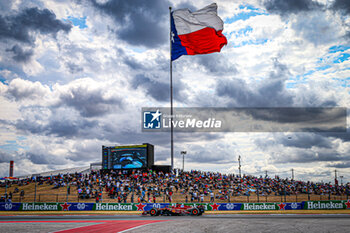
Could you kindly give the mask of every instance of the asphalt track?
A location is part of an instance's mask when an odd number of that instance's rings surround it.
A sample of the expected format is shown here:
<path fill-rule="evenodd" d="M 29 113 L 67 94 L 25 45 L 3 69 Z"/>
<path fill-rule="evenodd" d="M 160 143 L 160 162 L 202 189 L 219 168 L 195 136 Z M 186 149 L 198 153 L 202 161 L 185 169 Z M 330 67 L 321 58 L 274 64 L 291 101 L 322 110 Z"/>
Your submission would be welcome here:
<path fill-rule="evenodd" d="M 189 216 L 164 216 L 154 217 L 135 215 L 62 215 L 40 216 L 36 215 L 16 216 L 0 216 L 0 232 L 17 232 L 15 233 L 26 232 L 30 233 L 39 232 L 56 232 L 65 233 L 88 232 L 99 232 L 103 233 L 120 232 L 140 233 L 153 232 L 250 232 L 306 232 L 310 233 L 333 232 L 350 232 L 350 214 L 261 214 L 227 214 L 219 215 L 204 215 L 199 217 Z"/>

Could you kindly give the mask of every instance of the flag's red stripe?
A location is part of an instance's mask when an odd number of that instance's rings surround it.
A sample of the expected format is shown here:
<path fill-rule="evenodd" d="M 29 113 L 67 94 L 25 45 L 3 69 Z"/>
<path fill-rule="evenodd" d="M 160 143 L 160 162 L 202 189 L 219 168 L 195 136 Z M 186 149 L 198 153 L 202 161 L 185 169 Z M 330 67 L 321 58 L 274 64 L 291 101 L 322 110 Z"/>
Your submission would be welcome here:
<path fill-rule="evenodd" d="M 186 48 L 188 55 L 202 54 L 206 54 L 216 52 L 220 52 L 221 48 L 228 43 L 226 38 L 222 33 L 222 31 L 215 31 L 215 29 L 211 28 L 205 28 L 195 32 L 187 34 L 181 35 L 179 35 L 180 41 L 181 39 L 181 44 Z"/>

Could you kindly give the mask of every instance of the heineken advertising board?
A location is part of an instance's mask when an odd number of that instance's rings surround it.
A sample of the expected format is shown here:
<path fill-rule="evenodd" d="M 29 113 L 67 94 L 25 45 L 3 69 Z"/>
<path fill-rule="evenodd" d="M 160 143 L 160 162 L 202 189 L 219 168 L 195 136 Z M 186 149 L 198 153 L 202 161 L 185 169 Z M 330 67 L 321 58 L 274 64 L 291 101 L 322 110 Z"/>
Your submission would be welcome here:
<path fill-rule="evenodd" d="M 93 206 L 93 210 L 102 211 L 133 211 L 137 210 L 137 207 L 134 205 L 136 204 L 126 203 L 96 203 L 94 207 Z"/>
<path fill-rule="evenodd" d="M 242 206 L 241 210 L 258 210 L 262 211 L 271 210 L 295 210 L 302 209 L 302 203 L 295 202 L 293 203 L 243 203 Z"/>
<path fill-rule="evenodd" d="M 350 200 L 344 200 L 342 201 L 310 201 L 287 203 L 280 202 L 278 203 L 66 203 L 41 203 L 37 202 L 29 203 L 0 203 L 0 211 L 147 211 L 153 208 L 163 208 L 171 206 L 175 206 L 178 204 L 195 207 L 199 205 L 202 205 L 206 211 L 226 211 L 233 210 L 240 211 L 240 210 L 251 211 L 286 210 L 320 210 L 343 209 L 350 209 Z"/>
<path fill-rule="evenodd" d="M 307 201 L 303 203 L 303 209 L 312 210 L 325 210 L 344 209 L 350 209 L 350 200 L 344 200 L 342 201 Z"/>
<path fill-rule="evenodd" d="M 2 202 L 4 203 L 0 203 L 0 211 L 18 211 L 20 208 L 22 203 L 12 203 L 8 202 L 6 203 Z"/>

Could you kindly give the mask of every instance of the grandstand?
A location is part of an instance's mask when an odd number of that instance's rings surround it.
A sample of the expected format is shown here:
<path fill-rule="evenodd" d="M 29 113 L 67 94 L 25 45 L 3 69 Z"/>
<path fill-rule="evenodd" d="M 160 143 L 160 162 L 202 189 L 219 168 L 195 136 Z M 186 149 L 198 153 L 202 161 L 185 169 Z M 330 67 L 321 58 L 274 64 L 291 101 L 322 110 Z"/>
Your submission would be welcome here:
<path fill-rule="evenodd" d="M 171 173 L 157 172 L 150 170 L 134 170 L 125 174 L 122 170 L 113 170 L 108 173 L 102 173 L 90 167 L 71 168 L 35 174 L 13 181 L 9 181 L 6 188 L 3 183 L 0 192 L 4 196 L 5 192 L 11 193 L 13 202 L 93 202 L 97 201 L 134 203 L 141 202 L 156 202 L 160 203 L 177 202 L 260 202 L 294 202 L 312 200 L 345 200 L 349 198 L 350 190 L 350 183 L 339 185 L 298 181 L 286 179 L 248 176 L 239 177 L 233 174 L 224 174 L 209 172 L 194 171 L 184 172 L 180 170 Z M 24 195 L 20 195 L 23 189 Z"/>
<path fill-rule="evenodd" d="M 56 176 L 60 174 L 70 174 L 79 173 L 86 174 L 91 172 L 91 166 L 84 166 L 86 167 L 81 167 L 69 168 L 58 170 L 44 172 L 27 175 L 21 176 L 16 177 L 20 179 L 25 179 L 39 176 L 44 177 L 52 176 Z"/>
<path fill-rule="evenodd" d="M 98 162 L 94 163 L 90 163 L 90 166 L 79 167 L 69 168 L 57 170 L 50 171 L 32 174 L 20 176 L 18 176 L 15 178 L 21 179 L 25 179 L 39 176 L 44 177 L 52 176 L 56 176 L 60 174 L 73 174 L 77 173 L 86 174 L 90 173 L 93 170 L 97 170 L 101 169 L 102 165 L 102 163 L 101 162 Z"/>

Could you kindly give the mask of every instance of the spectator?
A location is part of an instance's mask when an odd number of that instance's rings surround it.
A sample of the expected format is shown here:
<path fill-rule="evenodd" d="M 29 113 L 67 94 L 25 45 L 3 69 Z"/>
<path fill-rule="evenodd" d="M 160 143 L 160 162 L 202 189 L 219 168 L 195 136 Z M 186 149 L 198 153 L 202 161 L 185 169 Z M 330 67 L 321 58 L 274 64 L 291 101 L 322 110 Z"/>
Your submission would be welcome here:
<path fill-rule="evenodd" d="M 214 193 L 212 192 L 210 192 L 210 202 L 213 203 L 214 203 L 215 199 L 214 201 Z"/>
<path fill-rule="evenodd" d="M 275 178 L 250 176 L 246 175 L 239 177 L 232 174 L 227 175 L 216 172 L 188 171 L 189 172 L 179 171 L 176 173 L 171 172 L 167 173 L 163 172 L 145 171 L 134 171 L 129 174 L 125 170 L 122 172 L 112 170 L 103 174 L 99 171 L 93 171 L 88 174 L 61 174 L 56 176 L 44 177 L 37 177 L 37 182 L 52 185 L 52 188 L 59 188 L 66 184 L 68 185 L 67 189 L 68 195 L 72 185 L 76 187 L 79 198 L 84 198 L 99 197 L 99 202 L 102 202 L 102 191 L 108 190 L 106 194 L 112 199 L 120 197 L 118 201 L 124 203 L 129 201 L 133 202 L 136 194 L 138 198 L 138 202 L 155 202 L 156 198 L 165 195 L 159 200 L 172 202 L 175 196 L 176 200 L 198 202 L 204 202 L 204 196 L 210 196 L 210 202 L 215 203 L 215 197 L 223 201 L 230 201 L 231 195 L 234 196 L 257 194 L 257 192 L 263 196 L 274 194 L 277 195 L 295 195 L 299 194 L 322 195 L 345 195 L 350 194 L 350 184 L 340 185 L 332 185 L 328 183 L 321 183 L 307 182 L 287 179 L 283 179 L 277 176 Z M 27 185 L 35 181 L 29 178 L 18 181 L 9 181 L 9 185 L 14 184 L 18 185 L 16 188 Z M 19 192 L 22 199 L 24 196 L 23 189 Z"/>
<path fill-rule="evenodd" d="M 22 189 L 20 193 L 21 200 L 23 198 L 24 198 L 25 193 L 23 189 Z"/>

